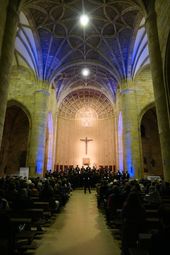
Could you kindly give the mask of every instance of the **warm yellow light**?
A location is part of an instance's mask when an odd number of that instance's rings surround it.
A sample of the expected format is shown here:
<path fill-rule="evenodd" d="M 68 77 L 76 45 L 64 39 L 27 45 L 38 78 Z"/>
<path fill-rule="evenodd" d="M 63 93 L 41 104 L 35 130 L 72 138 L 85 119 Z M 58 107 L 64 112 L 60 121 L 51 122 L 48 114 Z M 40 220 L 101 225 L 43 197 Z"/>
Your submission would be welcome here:
<path fill-rule="evenodd" d="M 79 109 L 76 114 L 76 119 L 80 120 L 82 126 L 85 127 L 92 127 L 95 123 L 98 118 L 96 111 L 90 107 L 84 107 L 80 109 Z"/>
<path fill-rule="evenodd" d="M 84 14 L 80 16 L 80 24 L 84 27 L 86 27 L 88 25 L 89 21 L 89 17 L 85 14 Z"/>

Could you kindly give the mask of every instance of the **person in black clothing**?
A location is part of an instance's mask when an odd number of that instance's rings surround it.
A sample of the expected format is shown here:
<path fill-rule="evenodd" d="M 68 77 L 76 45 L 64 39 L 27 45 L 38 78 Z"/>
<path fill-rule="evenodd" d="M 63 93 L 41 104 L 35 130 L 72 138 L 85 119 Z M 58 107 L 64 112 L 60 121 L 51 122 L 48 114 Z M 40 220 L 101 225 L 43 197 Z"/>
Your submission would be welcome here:
<path fill-rule="evenodd" d="M 129 255 L 129 248 L 137 248 L 138 234 L 143 231 L 143 227 L 145 226 L 145 209 L 142 201 L 141 200 L 139 193 L 136 191 L 131 191 L 123 205 L 122 210 L 122 221 L 123 219 L 122 228 L 122 255 Z"/>
<path fill-rule="evenodd" d="M 86 195 L 87 188 L 90 194 L 91 192 L 91 181 L 90 174 L 87 172 L 85 172 L 83 178 L 83 182 L 84 192 Z"/>

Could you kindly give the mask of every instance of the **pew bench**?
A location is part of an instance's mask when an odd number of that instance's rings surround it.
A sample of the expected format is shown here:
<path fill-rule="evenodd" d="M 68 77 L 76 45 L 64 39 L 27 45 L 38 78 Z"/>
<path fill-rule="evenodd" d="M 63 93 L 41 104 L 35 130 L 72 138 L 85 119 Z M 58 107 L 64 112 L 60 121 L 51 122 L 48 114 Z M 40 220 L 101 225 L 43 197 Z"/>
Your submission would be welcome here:
<path fill-rule="evenodd" d="M 129 248 L 129 255 L 149 255 L 148 251 L 144 249 L 136 248 Z"/>

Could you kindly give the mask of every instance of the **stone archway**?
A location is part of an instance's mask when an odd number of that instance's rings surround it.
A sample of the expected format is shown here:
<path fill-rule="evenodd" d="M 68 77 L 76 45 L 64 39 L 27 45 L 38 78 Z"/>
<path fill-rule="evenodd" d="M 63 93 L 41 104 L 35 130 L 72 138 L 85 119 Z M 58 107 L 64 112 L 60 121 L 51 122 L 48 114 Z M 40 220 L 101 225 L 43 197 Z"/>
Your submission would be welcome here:
<path fill-rule="evenodd" d="M 148 176 L 152 175 L 159 176 L 163 177 L 163 171 L 162 162 L 161 151 L 159 135 L 157 119 L 156 110 L 155 105 L 154 107 L 152 106 L 151 108 L 147 109 L 144 113 L 142 117 L 140 126 L 141 134 L 142 153 L 143 159 L 144 176 Z"/>
<path fill-rule="evenodd" d="M 2 144 L 0 152 L 0 164 L 1 174 L 10 175 L 17 175 L 20 167 L 24 167 L 26 166 L 27 154 L 28 146 L 29 130 L 30 124 L 28 116 L 25 111 L 24 111 L 22 106 L 20 106 L 16 101 L 16 105 L 15 103 L 9 103 L 6 112 L 2 142 Z"/>

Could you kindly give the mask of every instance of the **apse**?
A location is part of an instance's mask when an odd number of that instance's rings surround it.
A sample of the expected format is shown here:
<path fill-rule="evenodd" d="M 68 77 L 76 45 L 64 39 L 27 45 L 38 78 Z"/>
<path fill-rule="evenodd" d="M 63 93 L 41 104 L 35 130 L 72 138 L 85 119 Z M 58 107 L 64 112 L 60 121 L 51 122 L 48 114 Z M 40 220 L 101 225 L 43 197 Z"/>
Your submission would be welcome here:
<path fill-rule="evenodd" d="M 58 114 L 57 148 L 56 159 L 56 166 L 74 166 L 78 165 L 80 166 L 84 165 L 97 166 L 109 166 L 114 167 L 116 159 L 115 146 L 115 139 L 114 112 L 113 107 L 111 103 L 105 95 L 97 91 L 86 88 L 72 92 L 64 99 L 60 106 Z"/>

